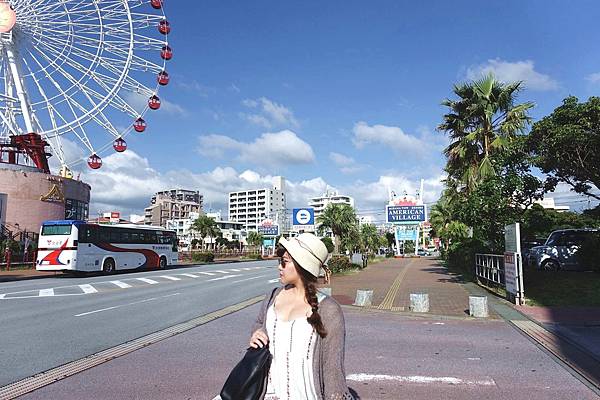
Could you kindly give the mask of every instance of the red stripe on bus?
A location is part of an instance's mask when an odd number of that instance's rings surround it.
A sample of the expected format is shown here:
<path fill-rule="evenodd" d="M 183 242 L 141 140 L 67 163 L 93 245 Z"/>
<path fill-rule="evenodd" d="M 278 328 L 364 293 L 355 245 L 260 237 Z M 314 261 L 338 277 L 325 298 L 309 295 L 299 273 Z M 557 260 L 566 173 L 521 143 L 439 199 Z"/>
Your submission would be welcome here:
<path fill-rule="evenodd" d="M 93 243 L 102 249 L 107 251 L 118 252 L 125 252 L 136 253 L 144 255 L 147 261 L 141 267 L 147 267 L 148 265 L 154 267 L 159 267 L 159 257 L 157 253 L 151 250 L 145 249 L 136 249 L 120 248 L 112 245 L 108 243 Z"/>
<path fill-rule="evenodd" d="M 43 258 L 41 264 L 45 264 L 43 263 L 46 262 L 46 265 L 64 265 L 66 264 L 60 262 L 58 258 L 62 252 L 62 251 L 66 249 L 68 241 L 68 238 L 59 249 L 54 250 Z"/>

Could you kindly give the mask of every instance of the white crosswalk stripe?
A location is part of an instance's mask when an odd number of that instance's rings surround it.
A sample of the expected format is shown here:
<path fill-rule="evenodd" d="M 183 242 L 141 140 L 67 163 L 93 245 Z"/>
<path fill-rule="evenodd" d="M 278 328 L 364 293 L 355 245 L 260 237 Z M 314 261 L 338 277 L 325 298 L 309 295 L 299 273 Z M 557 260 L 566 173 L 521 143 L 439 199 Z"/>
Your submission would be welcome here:
<path fill-rule="evenodd" d="M 231 273 L 229 271 L 219 270 L 215 270 L 214 272 L 223 273 L 223 274 L 227 274 Z"/>
<path fill-rule="evenodd" d="M 179 278 L 172 276 L 164 275 L 166 276 L 159 276 L 159 277 L 174 281 L 178 281 L 182 279 L 180 278 Z"/>
<path fill-rule="evenodd" d="M 238 269 L 232 269 L 234 268 L 230 269 L 230 271 L 240 272 L 242 270 Z"/>
<path fill-rule="evenodd" d="M 39 294 L 38 295 L 39 297 L 54 296 L 54 289 L 52 288 L 48 289 L 45 289 L 39 290 Z"/>
<path fill-rule="evenodd" d="M 83 285 L 79 285 L 79 286 L 83 292 L 87 294 L 98 293 L 98 290 L 91 285 L 89 284 L 81 284 Z"/>
<path fill-rule="evenodd" d="M 132 286 L 124 282 L 120 281 L 116 280 L 118 281 L 111 281 L 109 282 L 121 288 L 131 288 Z"/>
<path fill-rule="evenodd" d="M 136 279 L 143 282 L 150 284 L 157 284 L 160 283 L 156 281 L 151 279 L 145 278 L 134 278 Z"/>
<path fill-rule="evenodd" d="M 197 272 L 195 273 L 202 274 L 210 276 L 214 276 L 216 274 L 209 272 Z"/>
<path fill-rule="evenodd" d="M 188 273 L 181 273 L 183 274 L 178 274 L 180 275 L 189 277 L 194 278 L 199 278 L 197 277 L 199 276 Z"/>

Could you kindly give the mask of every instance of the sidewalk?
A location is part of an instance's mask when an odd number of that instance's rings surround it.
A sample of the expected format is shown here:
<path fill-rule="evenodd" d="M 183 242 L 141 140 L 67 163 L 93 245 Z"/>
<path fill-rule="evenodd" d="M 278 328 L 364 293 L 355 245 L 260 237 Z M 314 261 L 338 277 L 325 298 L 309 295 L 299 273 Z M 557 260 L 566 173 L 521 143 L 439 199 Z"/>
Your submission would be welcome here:
<path fill-rule="evenodd" d="M 444 268 L 440 266 L 437 260 L 425 258 L 403 258 L 401 259 L 389 259 L 369 266 L 363 270 L 351 275 L 334 276 L 331 280 L 332 295 L 340 304 L 349 305 L 354 303 L 357 289 L 373 289 L 373 295 L 372 308 L 395 312 L 409 312 L 410 300 L 410 293 L 429 293 L 430 315 L 465 318 L 469 317 L 469 294 L 463 287 L 461 277 L 449 272 Z M 497 314 L 490 310 L 490 318 L 498 318 Z"/>
<path fill-rule="evenodd" d="M 63 275 L 62 272 L 58 272 L 38 271 L 34 269 L 19 269 L 15 270 L 13 269 L 9 271 L 3 270 L 0 271 L 0 282 L 8 282 L 29 279 L 34 279 L 51 277 Z"/>

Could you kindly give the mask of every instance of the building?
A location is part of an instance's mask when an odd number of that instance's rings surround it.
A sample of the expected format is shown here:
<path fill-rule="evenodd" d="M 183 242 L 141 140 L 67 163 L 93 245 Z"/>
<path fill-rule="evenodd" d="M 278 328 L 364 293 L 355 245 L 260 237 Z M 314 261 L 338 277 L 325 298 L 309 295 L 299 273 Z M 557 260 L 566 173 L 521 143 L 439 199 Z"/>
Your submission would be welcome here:
<path fill-rule="evenodd" d="M 43 222 L 47 220 L 84 220 L 88 218 L 91 186 L 81 181 L 51 174 L 37 168 L 29 166 L 0 163 L 0 224 L 13 232 L 38 232 Z"/>
<path fill-rule="evenodd" d="M 542 198 L 544 199 L 534 201 L 534 203 L 541 205 L 544 209 L 548 209 L 557 211 L 558 212 L 565 212 L 570 211 L 570 206 L 566 205 L 560 206 L 555 204 L 554 198 Z"/>
<path fill-rule="evenodd" d="M 280 231 L 287 229 L 288 223 L 286 213 L 285 177 L 278 176 L 274 178 L 273 188 L 266 188 L 238 191 L 229 193 L 228 208 L 228 214 L 229 220 L 243 223 L 247 230 L 256 230 L 263 220 L 267 219 L 271 219 L 280 226 Z"/>
<path fill-rule="evenodd" d="M 144 224 L 149 225 L 167 227 L 167 220 L 184 220 L 190 218 L 191 213 L 200 213 L 202 209 L 203 197 L 198 191 L 194 191 L 182 189 L 174 189 L 158 192 L 154 195 L 150 201 L 151 205 L 144 210 Z"/>
<path fill-rule="evenodd" d="M 195 220 L 201 215 L 196 212 L 191 212 L 189 218 L 181 219 L 171 219 L 166 221 L 166 228 L 175 231 L 179 240 L 179 246 L 183 249 L 190 249 L 192 240 L 195 239 L 202 240 L 199 234 L 190 229 Z M 240 222 L 221 220 L 221 213 L 210 213 L 206 215 L 215 220 L 220 231 L 222 237 L 230 241 L 240 241 L 244 246 L 246 237 L 244 229 L 244 224 Z M 216 242 L 216 238 L 205 237 L 203 242 L 213 248 Z"/>
<path fill-rule="evenodd" d="M 315 220 L 323 213 L 328 204 L 345 204 L 349 205 L 354 208 L 354 200 L 351 196 L 340 195 L 338 192 L 329 190 L 321 196 L 312 198 L 309 201 L 309 207 L 314 208 Z"/>

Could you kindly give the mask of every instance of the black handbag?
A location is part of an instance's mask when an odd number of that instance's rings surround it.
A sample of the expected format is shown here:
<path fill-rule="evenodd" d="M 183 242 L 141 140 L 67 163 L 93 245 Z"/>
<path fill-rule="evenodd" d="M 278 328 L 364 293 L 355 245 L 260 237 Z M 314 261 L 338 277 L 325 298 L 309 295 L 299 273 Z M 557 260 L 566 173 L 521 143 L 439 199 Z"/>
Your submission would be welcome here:
<path fill-rule="evenodd" d="M 226 381 L 220 393 L 222 400 L 261 400 L 266 390 L 267 380 L 272 357 L 267 345 L 261 348 L 254 348 L 250 347 L 241 361 L 234 367 Z"/>
<path fill-rule="evenodd" d="M 222 400 L 258 400 L 262 399 L 266 391 L 267 381 L 272 358 L 268 344 L 260 348 L 248 348 L 242 360 L 234 367 L 221 390 L 220 395 Z M 270 303 L 275 292 L 274 288 L 268 303 Z"/>

